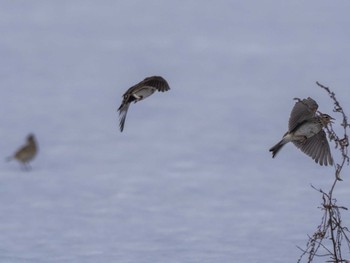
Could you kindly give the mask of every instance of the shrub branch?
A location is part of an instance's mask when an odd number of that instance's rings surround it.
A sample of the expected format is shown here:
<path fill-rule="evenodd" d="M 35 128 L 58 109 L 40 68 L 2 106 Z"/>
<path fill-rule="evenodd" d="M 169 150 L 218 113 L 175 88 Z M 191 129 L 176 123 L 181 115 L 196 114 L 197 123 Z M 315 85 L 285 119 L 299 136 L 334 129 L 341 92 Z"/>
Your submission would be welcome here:
<path fill-rule="evenodd" d="M 326 127 L 328 137 L 335 145 L 335 149 L 338 149 L 341 154 L 341 158 L 339 162 L 335 162 L 335 178 L 329 191 L 326 192 L 313 186 L 311 187 L 322 195 L 322 203 L 319 208 L 323 211 L 321 222 L 314 233 L 310 236 L 305 249 L 298 247 L 302 252 L 302 254 L 297 262 L 301 262 L 307 256 L 307 262 L 313 262 L 314 257 L 326 257 L 329 259 L 325 262 L 344 263 L 350 263 L 350 261 L 343 258 L 342 252 L 345 247 L 350 251 L 350 234 L 349 229 L 342 224 L 341 211 L 349 210 L 346 207 L 337 205 L 337 201 L 333 196 L 337 183 L 342 180 L 340 176 L 345 165 L 349 165 L 348 147 L 349 145 L 348 132 L 350 127 L 347 116 L 335 95 L 329 88 L 316 81 L 317 86 L 326 91 L 329 96 L 332 100 L 334 104 L 333 112 L 341 115 L 342 119 L 341 125 L 342 129 L 341 136 L 338 135 L 334 130 L 331 124 Z"/>

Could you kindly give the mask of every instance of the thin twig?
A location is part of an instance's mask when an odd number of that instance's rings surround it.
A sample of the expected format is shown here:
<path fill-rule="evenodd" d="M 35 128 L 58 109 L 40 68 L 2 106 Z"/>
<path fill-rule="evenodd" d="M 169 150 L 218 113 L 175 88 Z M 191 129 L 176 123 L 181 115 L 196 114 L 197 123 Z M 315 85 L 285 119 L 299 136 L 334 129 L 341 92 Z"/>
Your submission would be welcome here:
<path fill-rule="evenodd" d="M 308 236 L 309 239 L 306 245 L 306 249 L 298 248 L 303 252 L 297 262 L 301 262 L 304 256 L 308 255 L 307 262 L 313 262 L 314 257 L 327 256 L 330 258 L 327 262 L 332 262 L 336 263 L 345 262 L 349 263 L 350 261 L 343 259 L 342 252 L 342 246 L 346 244 L 350 252 L 350 240 L 348 236 L 350 230 L 346 227 L 342 226 L 341 214 L 340 210 L 349 210 L 345 207 L 336 205 L 337 201 L 333 196 L 337 183 L 342 180 L 340 176 L 345 164 L 349 165 L 350 159 L 348 155 L 348 145 L 349 147 L 348 130 L 350 127 L 347 116 L 335 95 L 331 90 L 318 82 L 316 84 L 327 92 L 329 96 L 333 101 L 334 105 L 333 112 L 341 114 L 342 118 L 341 126 L 343 130 L 343 134 L 340 138 L 331 125 L 326 128 L 330 141 L 333 141 L 335 145 L 335 149 L 339 150 L 341 154 L 341 158 L 340 162 L 335 164 L 335 178 L 328 193 L 311 185 L 312 188 L 322 194 L 322 206 L 319 208 L 324 211 L 321 219 L 321 223 L 312 236 Z M 332 243 L 330 247 L 325 244 L 326 239 Z M 322 249 L 326 252 L 323 254 L 319 254 L 319 249 Z"/>

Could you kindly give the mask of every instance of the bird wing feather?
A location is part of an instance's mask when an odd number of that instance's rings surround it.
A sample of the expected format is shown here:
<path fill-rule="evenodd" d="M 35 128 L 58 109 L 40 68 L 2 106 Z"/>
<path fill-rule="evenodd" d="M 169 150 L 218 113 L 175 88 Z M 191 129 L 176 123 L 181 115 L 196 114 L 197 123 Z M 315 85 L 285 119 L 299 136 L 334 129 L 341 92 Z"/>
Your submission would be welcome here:
<path fill-rule="evenodd" d="M 312 98 L 308 97 L 309 98 L 301 100 L 297 102 L 296 102 L 291 112 L 289 120 L 289 132 L 292 132 L 304 122 L 309 119 L 314 117 L 316 113 L 318 106 L 318 104 Z"/>
<path fill-rule="evenodd" d="M 330 148 L 325 133 L 322 129 L 319 133 L 311 137 L 305 141 L 304 142 L 298 141 L 293 141 L 294 145 L 298 148 L 303 152 L 315 160 L 315 162 L 321 164 L 319 165 L 323 165 L 323 164 L 327 166 L 328 164 L 333 165 L 333 160 L 331 154 Z"/>
<path fill-rule="evenodd" d="M 150 77 L 146 78 L 138 84 L 136 85 L 144 86 L 148 86 L 156 88 L 158 91 L 163 92 L 170 90 L 170 89 L 169 85 L 165 79 L 159 76 L 152 76 L 154 77 Z"/>

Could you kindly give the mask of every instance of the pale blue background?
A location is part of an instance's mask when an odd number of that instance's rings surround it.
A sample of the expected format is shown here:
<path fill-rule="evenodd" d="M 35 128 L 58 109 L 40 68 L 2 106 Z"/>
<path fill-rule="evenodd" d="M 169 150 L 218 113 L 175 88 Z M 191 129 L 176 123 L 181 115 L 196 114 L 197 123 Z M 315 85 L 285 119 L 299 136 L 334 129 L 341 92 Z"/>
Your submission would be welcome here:
<path fill-rule="evenodd" d="M 27 173 L 22 171 L 17 163 L 0 162 L 0 262 L 203 262 L 295 262 L 301 253 L 295 246 L 303 246 L 321 220 L 321 197 L 309 184 L 328 190 L 333 180 L 333 168 L 319 166 L 292 145 L 287 146 L 274 160 L 268 150 L 285 132 L 294 97 L 312 97 L 318 101 L 321 111 L 329 113 L 339 121 L 340 116 L 332 112 L 332 102 L 323 91 L 316 86 L 315 81 L 331 87 L 349 114 L 350 82 L 350 1 L 156 1 L 129 0 L 125 1 L 22 1 L 0 2 L 0 124 L 0 155 L 4 158 L 14 152 L 29 132 L 36 133 L 41 151 L 32 164 L 33 170 Z M 171 87 L 169 92 L 156 94 L 144 101 L 130 107 L 124 132 L 119 133 L 117 112 L 123 91 L 149 75 L 160 75 L 167 79 Z M 340 205 L 350 207 L 348 168 L 334 193 Z M 350 226 L 349 213 L 343 215 L 344 225 Z"/>

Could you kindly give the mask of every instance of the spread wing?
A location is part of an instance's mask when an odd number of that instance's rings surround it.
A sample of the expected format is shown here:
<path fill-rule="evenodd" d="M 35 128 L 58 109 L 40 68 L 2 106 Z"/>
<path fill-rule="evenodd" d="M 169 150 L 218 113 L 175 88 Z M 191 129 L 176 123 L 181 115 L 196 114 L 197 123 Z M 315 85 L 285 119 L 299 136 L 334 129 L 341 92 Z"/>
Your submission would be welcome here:
<path fill-rule="evenodd" d="M 153 77 L 148 77 L 146 78 L 142 81 L 136 84 L 128 89 L 123 96 L 124 98 L 124 100 L 132 94 L 148 87 L 154 88 L 159 91 L 162 92 L 164 92 L 170 90 L 170 89 L 169 85 L 165 79 L 160 76 L 151 76 Z"/>
<path fill-rule="evenodd" d="M 328 164 L 333 165 L 333 160 L 331 154 L 329 145 L 325 133 L 322 129 L 319 133 L 311 137 L 305 141 L 303 142 L 297 141 L 293 141 L 294 145 L 298 148 L 303 152 L 315 160 L 316 163 L 327 166 Z"/>
<path fill-rule="evenodd" d="M 304 99 L 300 101 L 296 102 L 295 106 L 294 106 L 290 115 L 289 122 L 289 132 L 291 132 L 297 128 L 300 124 L 309 119 L 315 116 L 318 106 L 318 104 L 312 98 L 308 97 L 307 99 Z"/>
<path fill-rule="evenodd" d="M 159 76 L 151 76 L 153 77 L 148 77 L 139 83 L 134 86 L 136 86 L 140 87 L 147 86 L 156 88 L 158 91 L 163 92 L 170 90 L 169 84 L 167 82 L 163 77 Z"/>

